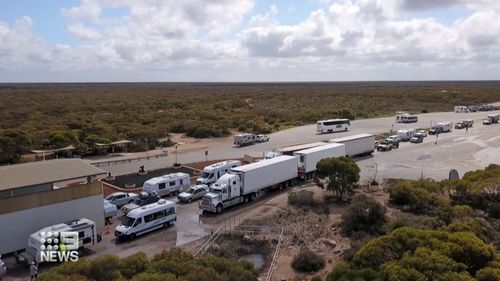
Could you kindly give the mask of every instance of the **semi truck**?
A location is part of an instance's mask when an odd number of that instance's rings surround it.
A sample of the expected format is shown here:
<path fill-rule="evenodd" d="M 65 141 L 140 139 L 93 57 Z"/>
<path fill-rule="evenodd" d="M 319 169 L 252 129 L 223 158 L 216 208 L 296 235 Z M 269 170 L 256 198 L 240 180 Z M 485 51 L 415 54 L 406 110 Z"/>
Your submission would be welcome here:
<path fill-rule="evenodd" d="M 292 156 L 284 155 L 234 168 L 221 177 L 210 187 L 210 191 L 201 199 L 200 208 L 206 211 L 216 213 L 220 213 L 225 209 L 231 206 L 255 200 L 260 193 L 270 189 L 281 188 L 285 188 L 293 184 L 297 176 L 297 158 Z"/>
<path fill-rule="evenodd" d="M 285 155 L 293 156 L 296 151 L 304 150 L 307 149 L 324 145 L 327 143 L 323 142 L 314 142 L 312 143 L 308 143 L 289 146 L 276 149 L 275 151 L 269 152 L 264 156 L 265 159 L 269 159 L 274 158 L 278 156 Z"/>
<path fill-rule="evenodd" d="M 345 153 L 347 157 L 353 158 L 359 156 L 363 156 L 372 154 L 375 148 L 375 136 L 372 134 L 356 134 L 358 135 L 353 135 L 345 137 L 332 139 L 329 140 L 328 143 L 339 143 L 345 145 Z"/>
<path fill-rule="evenodd" d="M 314 177 L 316 170 L 316 166 L 319 161 L 326 158 L 337 157 L 345 156 L 346 149 L 344 144 L 334 143 L 324 145 L 295 152 L 294 154 L 298 159 L 298 177 L 302 179 L 309 179 Z"/>

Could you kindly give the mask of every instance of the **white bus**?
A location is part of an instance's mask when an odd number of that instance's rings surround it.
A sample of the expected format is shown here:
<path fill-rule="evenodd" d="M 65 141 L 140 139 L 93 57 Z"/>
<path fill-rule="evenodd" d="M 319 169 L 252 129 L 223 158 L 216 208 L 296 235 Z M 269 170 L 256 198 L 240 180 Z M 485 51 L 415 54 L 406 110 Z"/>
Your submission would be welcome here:
<path fill-rule="evenodd" d="M 162 199 L 157 202 L 140 207 L 129 212 L 123 219 L 120 225 L 117 226 L 115 230 L 115 236 L 120 239 L 127 238 L 131 238 L 131 239 L 154 230 L 169 226 L 172 222 L 177 220 L 175 205 L 173 202 Z"/>
<path fill-rule="evenodd" d="M 330 133 L 344 131 L 348 131 L 350 126 L 350 120 L 348 119 L 330 119 L 328 120 L 323 120 L 317 121 L 317 132 L 320 133 Z"/>
<path fill-rule="evenodd" d="M 403 123 L 416 123 L 418 121 L 418 117 L 415 115 L 405 114 L 400 117 L 400 122 Z"/>

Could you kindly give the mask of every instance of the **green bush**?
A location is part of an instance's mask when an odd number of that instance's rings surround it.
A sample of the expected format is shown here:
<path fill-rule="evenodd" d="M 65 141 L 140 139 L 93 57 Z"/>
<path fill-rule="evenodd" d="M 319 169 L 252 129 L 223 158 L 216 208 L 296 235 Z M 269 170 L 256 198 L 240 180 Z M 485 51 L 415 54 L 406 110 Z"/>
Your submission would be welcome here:
<path fill-rule="evenodd" d="M 488 207 L 488 212 L 489 216 L 493 218 L 500 219 L 500 203 L 498 202 L 493 202 L 495 203 L 490 203 Z"/>
<path fill-rule="evenodd" d="M 363 194 L 358 194 L 353 198 L 351 203 L 347 209 L 342 213 L 342 231 L 348 235 L 352 235 L 356 233 L 364 232 L 369 234 L 376 235 L 384 232 L 386 220 L 385 215 L 387 209 L 374 199 Z"/>
<path fill-rule="evenodd" d="M 313 276 L 310 281 L 322 281 L 322 278 L 319 276 Z"/>
<path fill-rule="evenodd" d="M 326 281 L 380 281 L 382 280 L 379 275 L 376 271 L 370 268 L 353 269 L 347 264 L 342 262 L 338 262 L 333 268 L 331 272 L 327 276 Z"/>
<path fill-rule="evenodd" d="M 323 257 L 308 249 L 300 250 L 300 253 L 296 256 L 294 258 L 292 262 L 292 266 L 296 271 L 303 272 L 316 272 L 325 267 L 325 260 Z"/>

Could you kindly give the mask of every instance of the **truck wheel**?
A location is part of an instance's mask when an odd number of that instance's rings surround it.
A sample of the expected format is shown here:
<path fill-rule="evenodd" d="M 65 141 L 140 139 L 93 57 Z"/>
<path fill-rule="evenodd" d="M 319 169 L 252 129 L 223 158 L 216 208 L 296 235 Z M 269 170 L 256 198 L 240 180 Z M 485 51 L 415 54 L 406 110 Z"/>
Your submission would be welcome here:
<path fill-rule="evenodd" d="M 223 208 L 221 204 L 217 205 L 216 209 L 216 213 L 218 213 L 218 214 L 222 212 L 223 210 Z"/>
<path fill-rule="evenodd" d="M 248 196 L 244 196 L 243 202 L 246 203 L 248 203 L 249 200 Z"/>
<path fill-rule="evenodd" d="M 254 194 L 252 194 L 250 200 L 253 201 L 256 199 L 256 195 Z"/>
<path fill-rule="evenodd" d="M 193 202 L 192 201 L 192 198 L 190 198 L 186 201 L 189 203 Z"/>

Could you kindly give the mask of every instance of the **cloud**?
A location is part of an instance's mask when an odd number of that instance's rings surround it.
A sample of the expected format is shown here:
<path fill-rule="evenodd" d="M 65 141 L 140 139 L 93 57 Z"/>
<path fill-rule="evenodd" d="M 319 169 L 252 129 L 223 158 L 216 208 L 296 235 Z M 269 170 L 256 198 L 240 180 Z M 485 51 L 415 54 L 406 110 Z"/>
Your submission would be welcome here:
<path fill-rule="evenodd" d="M 68 21 L 67 31 L 80 41 L 74 46 L 62 44 L 49 45 L 40 35 L 34 33 L 32 19 L 25 17 L 12 24 L 0 23 L 0 77 L 23 77 L 15 74 L 26 73 L 45 80 L 51 72 L 58 80 L 62 72 L 65 79 L 155 80 L 256 80 L 260 79 L 277 80 L 380 79 L 385 74 L 385 79 L 410 78 L 420 79 L 427 76 L 461 77 L 467 73 L 473 78 L 481 68 L 499 69 L 500 62 L 500 22 L 500 5 L 492 0 L 437 0 L 433 1 L 399 0 L 354 0 L 324 1 L 304 19 L 298 20 L 293 24 L 284 24 L 279 21 L 282 12 L 275 4 L 260 14 L 255 13 L 253 0 L 224 0 L 204 1 L 202 6 L 198 0 L 165 1 L 161 0 L 81 0 L 79 5 L 63 9 L 62 14 Z M 458 7 L 467 11 L 463 17 L 450 24 L 420 13 L 431 9 L 452 7 Z M 115 8 L 125 12 L 118 20 L 110 16 Z"/>
<path fill-rule="evenodd" d="M 100 38 L 101 38 L 101 36 L 99 32 L 93 29 L 85 27 L 82 23 L 78 23 L 76 24 L 72 24 L 68 26 L 68 31 L 73 35 L 79 39 L 84 40 L 96 40 Z"/>

